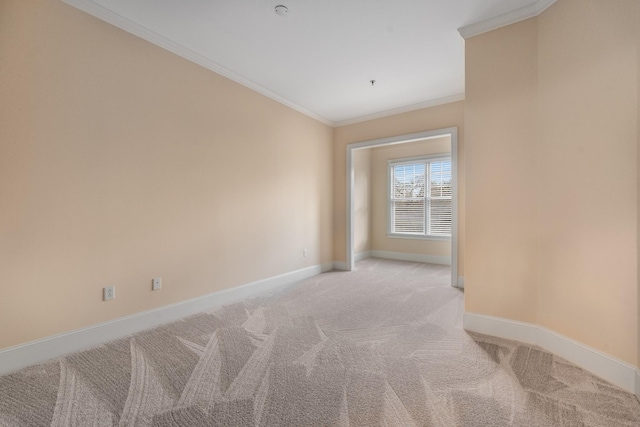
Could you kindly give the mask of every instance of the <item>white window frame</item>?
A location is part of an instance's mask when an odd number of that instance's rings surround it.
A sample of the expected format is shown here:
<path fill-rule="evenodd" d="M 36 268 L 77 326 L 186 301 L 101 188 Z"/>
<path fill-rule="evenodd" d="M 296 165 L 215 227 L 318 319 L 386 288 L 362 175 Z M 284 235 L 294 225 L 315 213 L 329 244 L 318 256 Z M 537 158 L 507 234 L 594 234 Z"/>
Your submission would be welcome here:
<path fill-rule="evenodd" d="M 452 162 L 452 157 L 450 153 L 425 156 L 420 156 L 408 158 L 394 159 L 387 160 L 387 237 L 392 238 L 451 241 L 452 236 L 431 235 L 427 234 L 428 228 L 429 215 L 427 211 L 427 204 L 426 202 L 429 198 L 426 187 L 425 190 L 424 201 L 425 199 L 424 234 L 414 233 L 404 233 L 394 232 L 392 225 L 393 211 L 392 188 L 392 183 L 393 167 L 400 165 L 421 163 L 425 164 L 425 170 L 428 163 L 443 161 L 447 161 Z M 453 233 L 453 214 L 452 217 L 452 229 L 451 233 Z M 452 195 L 452 210 L 453 208 L 453 193 Z M 453 163 L 452 165 L 452 175 L 453 173 Z"/>

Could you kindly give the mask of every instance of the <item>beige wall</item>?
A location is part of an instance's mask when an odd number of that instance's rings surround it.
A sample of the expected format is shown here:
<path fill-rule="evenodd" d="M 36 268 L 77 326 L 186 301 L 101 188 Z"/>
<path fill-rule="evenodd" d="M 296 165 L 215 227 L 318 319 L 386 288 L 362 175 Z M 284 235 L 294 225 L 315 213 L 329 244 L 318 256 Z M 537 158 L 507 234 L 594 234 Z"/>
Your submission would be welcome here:
<path fill-rule="evenodd" d="M 638 203 L 637 210 L 637 218 L 636 227 L 638 234 L 637 245 L 638 243 L 637 250 L 638 257 L 636 266 L 638 275 L 637 280 L 638 285 L 637 292 L 637 361 L 636 366 L 640 367 L 640 173 L 638 173 L 636 177 L 638 184 L 638 188 L 637 199 Z M 637 54 L 638 62 L 636 67 L 637 79 L 637 127 L 638 131 L 637 138 L 637 159 L 639 167 L 640 165 L 640 31 L 637 31 Z M 637 18 L 638 26 L 640 26 L 640 8 L 637 12 Z"/>
<path fill-rule="evenodd" d="M 465 203 L 464 197 L 465 191 L 464 177 L 465 169 L 465 133 L 463 128 L 464 118 L 464 101 L 422 109 L 387 117 L 339 127 L 334 130 L 334 163 L 333 167 L 334 179 L 334 259 L 338 261 L 346 261 L 346 145 L 353 142 L 367 141 L 381 138 L 451 127 L 458 127 L 458 191 L 459 228 L 458 273 L 460 277 L 464 275 Z"/>
<path fill-rule="evenodd" d="M 536 278 L 536 168 L 536 150 L 537 20 L 531 19 L 466 40 L 466 96 L 465 100 L 466 168 L 466 224 L 465 309 L 471 312 L 488 314 L 528 322 L 535 322 Z"/>
<path fill-rule="evenodd" d="M 0 349 L 18 344 L 332 260 L 332 129 L 235 83 L 57 1 L 40 0 L 0 2 L 0 208 Z M 116 285 L 116 300 L 101 302 L 102 286 Z M 163 290 L 151 293 L 149 280 L 157 275 L 163 278 Z M 303 248 L 310 250 L 307 258 L 302 257 Z"/>
<path fill-rule="evenodd" d="M 562 0 L 539 17 L 539 69 L 540 121 L 538 199 L 539 222 L 538 321 L 542 325 L 629 362 L 636 361 L 637 287 L 637 123 L 638 1 Z"/>
<path fill-rule="evenodd" d="M 372 188 L 371 149 L 354 150 L 353 157 L 354 183 L 353 193 L 354 201 L 354 253 L 358 254 L 367 252 L 371 250 L 371 229 L 372 213 L 371 208 Z"/>
<path fill-rule="evenodd" d="M 638 13 L 638 1 L 561 0 L 538 17 L 467 40 L 465 118 L 467 169 L 466 311 L 536 323 L 630 363 L 637 363 L 638 307 L 637 253 L 638 189 Z"/>
<path fill-rule="evenodd" d="M 435 139 L 381 147 L 369 149 L 372 153 L 371 158 L 372 194 L 371 202 L 372 206 L 372 228 L 371 232 L 372 240 L 372 250 L 447 257 L 451 256 L 451 241 L 415 239 L 389 238 L 387 233 L 388 217 L 388 160 L 426 155 L 438 154 L 451 152 L 450 137 L 444 137 Z"/>
<path fill-rule="evenodd" d="M 640 364 L 640 300 L 638 266 L 640 91 L 640 6 L 637 1 L 561 0 L 538 17 L 467 40 L 467 100 L 341 127 L 334 130 L 243 87 L 57 1 L 0 0 L 0 8 L 0 322 L 0 349 L 335 259 L 345 261 L 345 148 L 348 143 L 455 126 L 459 132 L 459 275 L 466 277 L 466 311 L 537 323 L 631 363 Z M 100 290 L 107 285 L 116 285 L 116 300 L 102 303 Z M 163 277 L 163 290 L 151 293 L 150 278 Z"/>

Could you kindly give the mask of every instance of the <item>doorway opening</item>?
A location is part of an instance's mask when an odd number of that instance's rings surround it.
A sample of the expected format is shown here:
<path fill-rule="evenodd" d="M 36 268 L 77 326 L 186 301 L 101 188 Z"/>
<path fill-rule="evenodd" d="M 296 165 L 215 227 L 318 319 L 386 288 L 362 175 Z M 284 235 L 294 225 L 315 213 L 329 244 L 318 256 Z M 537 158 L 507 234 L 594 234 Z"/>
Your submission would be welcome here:
<path fill-rule="evenodd" d="M 356 213 L 355 204 L 355 180 L 354 159 L 357 151 L 362 150 L 408 143 L 440 139 L 446 137 L 450 142 L 451 168 L 451 247 L 450 251 L 451 279 L 451 287 L 463 287 L 458 278 L 458 196 L 457 128 L 453 127 L 423 132 L 348 144 L 346 148 L 347 168 L 347 208 L 346 229 L 347 233 L 346 268 L 349 272 L 354 269 L 356 259 L 355 252 L 355 217 Z"/>

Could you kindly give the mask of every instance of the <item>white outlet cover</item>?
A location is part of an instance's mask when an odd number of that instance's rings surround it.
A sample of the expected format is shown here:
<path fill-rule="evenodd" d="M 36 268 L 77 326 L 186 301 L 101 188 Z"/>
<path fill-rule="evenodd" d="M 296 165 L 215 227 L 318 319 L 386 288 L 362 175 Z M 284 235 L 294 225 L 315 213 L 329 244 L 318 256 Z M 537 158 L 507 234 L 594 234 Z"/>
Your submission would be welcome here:
<path fill-rule="evenodd" d="M 153 278 L 152 283 L 152 290 L 157 290 L 161 289 L 161 278 Z"/>
<path fill-rule="evenodd" d="M 115 286 L 111 286 L 107 287 L 104 287 L 103 290 L 103 300 L 106 301 L 111 300 L 115 298 Z"/>

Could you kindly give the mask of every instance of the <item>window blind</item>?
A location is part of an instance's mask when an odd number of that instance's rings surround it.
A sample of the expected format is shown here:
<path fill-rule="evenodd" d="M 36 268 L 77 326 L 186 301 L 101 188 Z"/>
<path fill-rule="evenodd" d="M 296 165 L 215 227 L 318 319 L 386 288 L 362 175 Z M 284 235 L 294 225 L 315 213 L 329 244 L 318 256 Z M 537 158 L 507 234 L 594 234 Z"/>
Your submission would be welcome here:
<path fill-rule="evenodd" d="M 438 158 L 415 161 L 405 161 L 401 163 L 390 163 L 390 170 L 391 187 L 390 196 L 390 232 L 394 234 L 447 237 L 451 237 L 452 209 L 451 159 Z"/>

